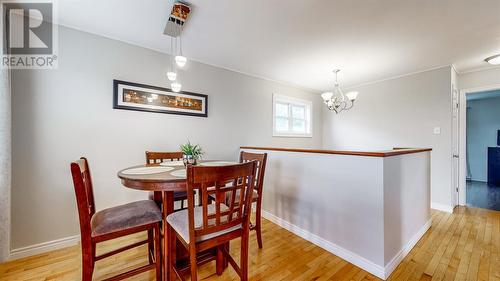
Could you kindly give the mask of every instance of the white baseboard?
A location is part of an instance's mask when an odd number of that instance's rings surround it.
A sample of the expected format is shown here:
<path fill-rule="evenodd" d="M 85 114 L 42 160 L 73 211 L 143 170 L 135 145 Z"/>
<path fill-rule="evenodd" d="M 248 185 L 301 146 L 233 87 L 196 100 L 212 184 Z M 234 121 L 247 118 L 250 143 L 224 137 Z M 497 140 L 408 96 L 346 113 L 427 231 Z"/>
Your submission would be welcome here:
<path fill-rule="evenodd" d="M 385 267 L 384 272 L 385 270 L 385 275 L 383 279 L 386 280 L 390 275 L 397 267 L 413 248 L 416 244 L 428 230 L 431 226 L 432 225 L 432 221 L 430 218 L 421 228 L 410 240 L 403 249 L 401 249 Z"/>
<path fill-rule="evenodd" d="M 443 204 L 434 202 L 431 202 L 431 209 L 433 209 L 450 213 L 454 213 L 453 212 L 454 207 L 450 205 Z"/>
<path fill-rule="evenodd" d="M 431 226 L 431 219 L 415 234 L 401 251 L 389 262 L 387 266 L 383 267 L 372 262 L 354 253 L 335 244 L 286 221 L 268 212 L 263 210 L 261 215 L 265 218 L 287 230 L 304 239 L 345 260 L 380 278 L 386 280 L 399 264 L 406 256 Z"/>
<path fill-rule="evenodd" d="M 305 230 L 282 219 L 266 211 L 262 210 L 262 216 L 267 219 L 283 228 L 308 241 L 343 259 L 353 264 L 378 277 L 384 279 L 385 275 L 384 268 L 356 254 L 333 243 Z"/>
<path fill-rule="evenodd" d="M 9 260 L 15 260 L 21 258 L 35 255 L 67 247 L 77 245 L 80 240 L 80 235 L 71 236 L 55 240 L 19 248 L 11 250 L 9 257 Z"/>

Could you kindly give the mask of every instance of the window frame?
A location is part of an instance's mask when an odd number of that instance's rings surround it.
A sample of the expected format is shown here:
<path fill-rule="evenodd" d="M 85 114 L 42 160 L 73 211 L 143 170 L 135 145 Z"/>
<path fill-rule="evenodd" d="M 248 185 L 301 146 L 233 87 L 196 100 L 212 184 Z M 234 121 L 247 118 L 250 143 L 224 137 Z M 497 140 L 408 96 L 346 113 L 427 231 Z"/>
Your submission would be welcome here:
<path fill-rule="evenodd" d="M 273 137 L 285 137 L 308 138 L 313 138 L 313 116 L 312 118 L 313 110 L 313 105 L 312 101 L 291 97 L 275 94 L 273 94 L 273 101 L 272 105 L 273 109 L 272 114 L 273 121 L 272 123 Z M 288 104 L 288 118 L 289 129 L 286 131 L 276 131 L 276 103 Z M 292 105 L 305 106 L 304 119 L 296 119 L 299 120 L 305 120 L 306 133 L 292 132 L 293 125 Z"/>

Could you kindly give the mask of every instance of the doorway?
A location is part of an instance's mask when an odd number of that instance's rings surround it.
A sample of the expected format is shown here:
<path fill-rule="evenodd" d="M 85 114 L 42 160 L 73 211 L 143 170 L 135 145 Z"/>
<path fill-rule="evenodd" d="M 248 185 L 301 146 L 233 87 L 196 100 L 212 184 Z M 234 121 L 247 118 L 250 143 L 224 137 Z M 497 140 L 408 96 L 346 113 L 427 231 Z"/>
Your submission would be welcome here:
<path fill-rule="evenodd" d="M 498 86 L 464 90 L 460 92 L 460 117 L 459 128 L 460 133 L 459 140 L 459 192 L 458 197 L 460 205 L 496 210 L 500 211 L 500 180 L 496 180 L 500 177 L 500 109 L 500 85 L 496 85 Z"/>

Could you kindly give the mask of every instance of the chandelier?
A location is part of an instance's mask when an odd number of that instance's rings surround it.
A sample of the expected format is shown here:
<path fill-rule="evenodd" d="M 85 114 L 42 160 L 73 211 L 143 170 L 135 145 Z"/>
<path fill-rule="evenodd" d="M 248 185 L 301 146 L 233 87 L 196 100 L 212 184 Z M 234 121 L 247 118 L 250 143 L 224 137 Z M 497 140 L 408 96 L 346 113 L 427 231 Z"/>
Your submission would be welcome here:
<path fill-rule="evenodd" d="M 335 82 L 333 92 L 326 92 L 321 95 L 325 104 L 329 110 L 331 110 L 338 114 L 339 113 L 345 110 L 348 110 L 352 108 L 359 92 L 352 91 L 344 94 L 340 87 L 338 80 L 338 75 L 339 69 L 333 70 L 335 77 Z"/>

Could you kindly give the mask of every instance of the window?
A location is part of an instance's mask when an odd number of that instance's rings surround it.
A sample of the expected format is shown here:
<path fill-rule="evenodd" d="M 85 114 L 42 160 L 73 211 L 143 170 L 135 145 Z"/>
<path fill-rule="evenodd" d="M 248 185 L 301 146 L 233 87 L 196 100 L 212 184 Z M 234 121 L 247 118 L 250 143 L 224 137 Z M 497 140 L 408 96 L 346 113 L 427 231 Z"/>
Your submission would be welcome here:
<path fill-rule="evenodd" d="M 273 95 L 273 136 L 284 137 L 312 137 L 312 120 L 311 116 L 312 106 L 312 102 L 304 100 L 278 95 Z"/>

